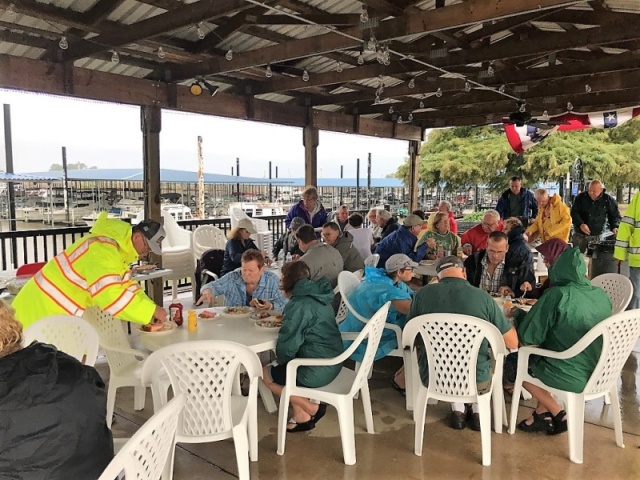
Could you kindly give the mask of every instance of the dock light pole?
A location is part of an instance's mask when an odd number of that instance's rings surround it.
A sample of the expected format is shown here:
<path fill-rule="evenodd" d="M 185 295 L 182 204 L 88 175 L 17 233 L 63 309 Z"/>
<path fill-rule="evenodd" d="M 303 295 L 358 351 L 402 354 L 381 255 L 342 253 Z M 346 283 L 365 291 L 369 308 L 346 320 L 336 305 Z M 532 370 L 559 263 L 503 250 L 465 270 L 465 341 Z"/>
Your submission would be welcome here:
<path fill-rule="evenodd" d="M 14 173 L 13 159 L 12 138 L 11 119 L 10 104 L 4 104 L 4 135 L 6 167 L 6 171 L 9 175 Z M 14 182 L 7 182 L 8 206 L 7 214 L 9 221 L 9 227 L 10 231 L 16 231 L 16 225 L 15 200 Z M 17 268 L 17 242 L 16 238 L 11 238 L 11 261 L 14 268 Z"/>
<path fill-rule="evenodd" d="M 269 201 L 270 203 L 273 202 L 272 187 L 272 183 L 269 183 Z M 269 177 L 268 177 L 271 181 L 272 177 L 272 163 L 273 162 L 269 161 Z"/>
<path fill-rule="evenodd" d="M 240 175 L 240 162 L 239 158 L 236 158 L 236 176 L 239 177 Z M 238 203 L 240 200 L 240 183 L 237 183 L 237 197 Z"/>
<path fill-rule="evenodd" d="M 360 160 L 361 159 L 357 158 L 356 169 L 356 204 L 354 210 L 358 210 L 360 207 Z"/>

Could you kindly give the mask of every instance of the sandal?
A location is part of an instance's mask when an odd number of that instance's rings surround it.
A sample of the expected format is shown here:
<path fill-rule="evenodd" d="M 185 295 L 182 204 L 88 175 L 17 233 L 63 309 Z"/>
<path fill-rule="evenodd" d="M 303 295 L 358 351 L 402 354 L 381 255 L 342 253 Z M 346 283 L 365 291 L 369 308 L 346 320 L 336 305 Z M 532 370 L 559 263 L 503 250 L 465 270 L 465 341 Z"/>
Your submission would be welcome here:
<path fill-rule="evenodd" d="M 319 403 L 317 412 L 313 415 L 311 415 L 311 417 L 310 421 L 316 424 L 319 420 L 323 418 L 326 413 L 327 408 L 327 404 Z"/>
<path fill-rule="evenodd" d="M 552 431 L 546 432 L 550 435 L 557 435 L 563 433 L 567 431 L 567 420 L 563 417 L 566 417 L 566 412 L 562 409 L 558 414 L 552 417 L 553 428 Z"/>
<path fill-rule="evenodd" d="M 287 428 L 287 433 L 291 433 L 302 432 L 311 430 L 315 428 L 315 423 L 312 417 L 309 421 L 300 423 L 297 422 L 292 418 L 289 419 L 288 424 L 293 424 L 295 425 L 292 429 Z"/>
<path fill-rule="evenodd" d="M 392 387 L 401 394 L 401 395 L 406 396 L 406 389 L 399 386 L 399 385 L 395 380 L 395 378 L 392 378 L 391 383 Z"/>
<path fill-rule="evenodd" d="M 518 429 L 527 432 L 546 432 L 549 434 L 554 429 L 553 418 L 549 412 L 545 412 L 540 414 L 534 411 L 532 416 L 534 421 L 530 424 L 525 423 L 528 420 L 524 420 L 517 424 Z"/>

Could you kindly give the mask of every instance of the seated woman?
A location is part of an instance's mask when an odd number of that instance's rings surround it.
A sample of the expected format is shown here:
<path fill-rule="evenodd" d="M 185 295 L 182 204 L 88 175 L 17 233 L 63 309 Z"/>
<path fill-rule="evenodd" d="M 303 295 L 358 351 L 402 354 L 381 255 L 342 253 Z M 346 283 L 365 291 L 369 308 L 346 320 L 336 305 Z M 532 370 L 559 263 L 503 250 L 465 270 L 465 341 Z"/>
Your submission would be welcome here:
<path fill-rule="evenodd" d="M 560 239 L 554 238 L 538 246 L 536 249 L 543 258 L 544 263 L 548 270 L 550 269 L 557 259 L 569 246 L 567 243 Z M 528 282 L 523 283 L 520 288 L 523 292 L 527 292 L 528 297 L 536 299 L 540 298 L 545 291 L 550 287 L 550 278 L 548 275 L 543 283 L 538 285 L 532 285 Z"/>
<path fill-rule="evenodd" d="M 334 295 L 329 283 L 324 277 L 315 282 L 311 281 L 309 268 L 302 260 L 284 264 L 282 269 L 281 288 L 289 300 L 283 312 L 283 321 L 278 337 L 276 348 L 277 365 L 264 366 L 264 383 L 275 395 L 281 395 L 282 389 L 286 382 L 286 366 L 289 361 L 298 358 L 307 358 L 326 359 L 335 357 L 343 352 L 342 339 L 336 323 L 332 303 Z M 326 405 L 313 403 L 304 397 L 292 396 L 290 400 L 292 412 L 288 427 L 289 433 L 312 430 L 326 412 Z M 296 381 L 298 385 L 313 388 L 325 386 L 337 377 L 342 367 L 338 364 L 329 366 L 305 366 L 298 368 Z"/>
<path fill-rule="evenodd" d="M 550 280 L 552 285 L 528 313 L 519 312 L 514 315 L 519 341 L 523 346 L 534 345 L 553 351 L 563 351 L 573 346 L 594 326 L 612 314 L 612 303 L 602 288 L 593 287 L 586 277 L 586 266 L 583 257 L 577 248 L 569 248 L 560 255 L 549 271 Z M 583 390 L 599 359 L 602 346 L 602 339 L 598 339 L 582 352 L 571 359 L 564 360 L 535 356 L 530 356 L 529 369 L 533 375 L 549 386 L 567 391 L 578 393 Z M 531 432 L 543 431 L 549 434 L 558 434 L 567 431 L 566 413 L 549 392 L 525 381 L 522 386 L 538 401 L 533 415 L 517 425 L 520 430 Z"/>
<path fill-rule="evenodd" d="M 64 479 L 93 480 L 99 477 L 114 455 L 111 432 L 106 424 L 106 398 L 105 385 L 95 368 L 83 365 L 75 359 L 50 345 L 35 342 L 22 349 L 22 324 L 15 320 L 13 309 L 0 300 L 0 412 L 0 478 L 15 479 Z"/>
<path fill-rule="evenodd" d="M 238 222 L 237 226 L 228 232 L 228 240 L 226 244 L 223 265 L 221 271 L 221 277 L 241 266 L 241 258 L 243 253 L 249 249 L 258 250 L 258 248 L 250 236 L 257 233 L 250 219 L 243 219 Z"/>
<path fill-rule="evenodd" d="M 394 254 L 386 261 L 384 270 L 366 266 L 364 279 L 354 290 L 349 297 L 348 301 L 358 314 L 367 319 L 371 318 L 386 302 L 391 301 L 391 305 L 386 322 L 404 328 L 414 292 L 407 284 L 413 277 L 413 269 L 418 265 L 404 254 Z M 395 332 L 385 328 L 375 358 L 377 360 L 384 357 L 398 347 Z M 340 332 L 359 332 L 364 328 L 364 324 L 349 311 L 346 318 L 339 326 Z M 392 383 L 395 389 L 404 394 L 405 387 L 404 370 L 400 369 L 395 373 Z M 367 345 L 362 343 L 350 358 L 361 363 Z M 351 342 L 345 342 L 347 346 Z"/>
<path fill-rule="evenodd" d="M 503 232 L 507 234 L 508 240 L 509 250 L 525 260 L 526 258 L 526 262 L 533 267 L 533 256 L 525 240 L 524 235 L 525 229 L 520 219 L 512 217 L 504 220 L 504 225 Z"/>
<path fill-rule="evenodd" d="M 459 237 L 450 231 L 450 224 L 448 214 L 443 212 L 437 212 L 433 214 L 433 226 L 434 230 L 426 230 L 422 232 L 420 237 L 416 243 L 416 248 L 421 244 L 426 242 L 428 246 L 426 258 L 431 259 L 437 259 L 441 251 L 443 256 L 456 255 L 461 244 Z"/>

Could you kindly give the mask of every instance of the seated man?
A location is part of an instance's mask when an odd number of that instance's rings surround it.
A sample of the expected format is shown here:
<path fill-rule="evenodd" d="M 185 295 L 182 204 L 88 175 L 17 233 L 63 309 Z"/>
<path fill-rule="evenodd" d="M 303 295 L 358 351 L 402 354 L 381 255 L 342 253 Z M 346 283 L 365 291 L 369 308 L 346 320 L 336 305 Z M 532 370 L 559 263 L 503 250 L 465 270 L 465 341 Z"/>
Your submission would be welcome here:
<path fill-rule="evenodd" d="M 302 255 L 303 253 L 299 248 L 295 234 L 299 228 L 305 224 L 305 220 L 299 217 L 294 217 L 291 222 L 290 227 L 280 238 L 273 247 L 273 258 L 276 259 L 282 250 L 284 259 L 286 259 L 287 254 L 296 255 Z"/>
<path fill-rule="evenodd" d="M 201 289 L 201 296 L 196 305 L 206 304 L 211 305 L 216 295 L 225 295 L 225 305 L 229 307 L 242 306 L 252 306 L 259 310 L 283 310 L 287 302 L 279 288 L 279 277 L 271 271 L 265 271 L 265 259 L 263 253 L 257 250 L 248 250 L 243 253 L 241 260 L 241 267 L 229 273 L 218 280 L 205 284 Z"/>
<path fill-rule="evenodd" d="M 517 348 L 518 342 L 516 331 L 508 322 L 496 302 L 487 294 L 467 282 L 463 261 L 458 256 L 449 256 L 436 261 L 436 270 L 439 282 L 428 284 L 419 291 L 414 299 L 407 318 L 408 322 L 413 318 L 423 314 L 442 313 L 447 313 L 468 315 L 488 321 L 497 327 L 502 334 L 507 348 L 512 349 Z M 456 429 L 465 429 L 465 421 L 468 415 L 470 422 L 470 427 L 475 431 L 480 431 L 480 422 L 476 403 L 467 409 L 463 403 L 451 403 L 450 427 Z M 491 388 L 490 357 L 487 340 L 482 343 L 478 354 L 476 378 L 478 393 L 485 393 Z M 420 357 L 420 374 L 423 384 L 428 385 L 428 367 L 426 363 L 426 354 L 422 353 Z"/>
<path fill-rule="evenodd" d="M 325 244 L 333 247 L 341 254 L 343 261 L 343 267 L 345 271 L 353 272 L 364 268 L 364 260 L 356 248 L 352 245 L 353 241 L 351 237 L 342 235 L 339 225 L 334 222 L 326 222 L 322 229 L 322 238 Z"/>
<path fill-rule="evenodd" d="M 519 289 L 524 282 L 535 283 L 535 276 L 531 266 L 525 258 L 518 256 L 509 250 L 508 239 L 505 233 L 496 231 L 490 234 L 487 241 L 487 250 L 483 250 L 467 258 L 464 263 L 469 283 L 491 294 L 499 294 L 505 296 L 521 296 L 523 292 Z"/>
<path fill-rule="evenodd" d="M 463 249 L 464 255 L 471 255 L 481 250 L 486 249 L 487 239 L 490 233 L 496 231 L 502 231 L 503 225 L 500 215 L 496 210 L 486 210 L 482 219 L 482 223 L 466 231 L 461 237 L 461 242 Z"/>
<path fill-rule="evenodd" d="M 382 240 L 381 240 L 374 252 L 380 255 L 378 267 L 383 268 L 386 262 L 392 255 L 401 253 L 407 255 L 413 262 L 419 262 L 425 258 L 427 250 L 427 246 L 424 242 L 416 248 L 416 243 L 422 227 L 426 222 L 416 215 L 412 214 L 404 219 L 403 226 L 400 226 L 398 230 Z"/>
<path fill-rule="evenodd" d="M 529 312 L 515 311 L 515 321 L 519 340 L 522 345 L 536 345 L 544 349 L 559 352 L 571 348 L 592 328 L 601 321 L 612 315 L 612 305 L 608 296 L 601 288 L 593 287 L 586 277 L 586 265 L 583 257 L 577 248 L 570 248 L 561 253 L 549 271 L 549 275 L 551 286 Z M 577 393 L 583 391 L 600 358 L 602 343 L 601 337 L 573 358 L 563 360 L 546 357 L 530 356 L 529 368 L 533 375 L 551 387 Z M 567 431 L 566 413 L 548 391 L 524 381 L 523 386 L 537 401 L 537 406 L 532 416 L 517 424 L 520 430 L 532 432 L 543 431 L 549 434 L 558 434 Z"/>
<path fill-rule="evenodd" d="M 335 222 L 338 226 L 341 233 L 346 231 L 345 230 L 348 226 L 349 210 L 346 205 L 341 205 L 330 217 L 330 222 Z"/>
<path fill-rule="evenodd" d="M 323 277 L 327 279 L 334 289 L 337 284 L 337 278 L 344 265 L 342 257 L 339 251 L 333 247 L 322 243 L 317 239 L 314 229 L 309 225 L 304 225 L 298 229 L 296 234 L 300 249 L 305 253 L 299 258 L 309 266 L 310 272 L 310 278 L 313 282 Z"/>
<path fill-rule="evenodd" d="M 380 241 L 387 237 L 392 233 L 399 229 L 400 225 L 399 224 L 389 211 L 380 208 L 377 212 L 377 216 L 376 221 L 380 230 Z"/>

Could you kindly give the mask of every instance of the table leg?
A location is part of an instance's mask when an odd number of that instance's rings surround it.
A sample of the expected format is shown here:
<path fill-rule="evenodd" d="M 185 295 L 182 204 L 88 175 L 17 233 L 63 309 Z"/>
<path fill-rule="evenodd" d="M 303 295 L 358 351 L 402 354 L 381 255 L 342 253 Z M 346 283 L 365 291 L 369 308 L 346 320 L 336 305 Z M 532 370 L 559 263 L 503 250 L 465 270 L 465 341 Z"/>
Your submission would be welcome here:
<path fill-rule="evenodd" d="M 263 402 L 265 409 L 268 413 L 275 413 L 278 409 L 277 405 L 273 396 L 273 394 L 264 383 L 260 378 L 258 385 L 258 390 Z"/>

